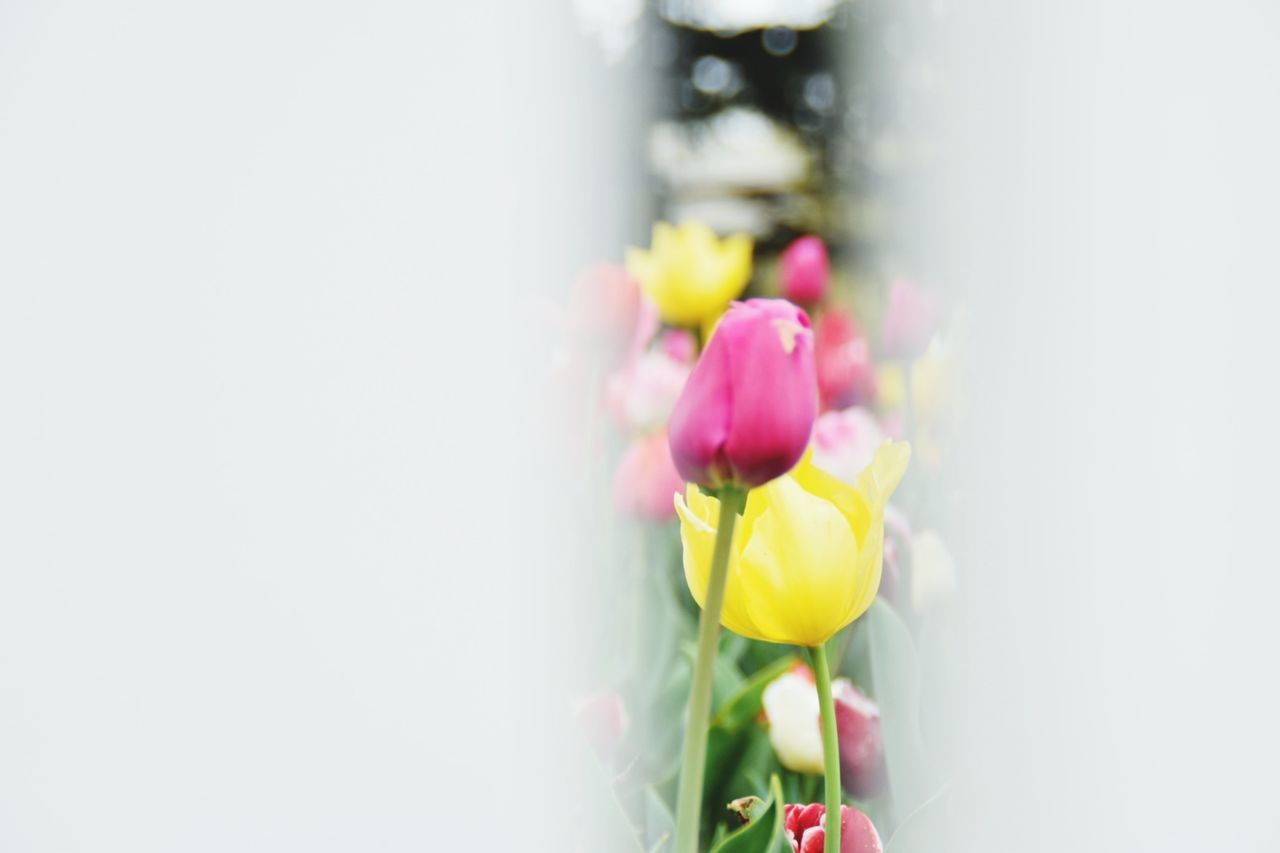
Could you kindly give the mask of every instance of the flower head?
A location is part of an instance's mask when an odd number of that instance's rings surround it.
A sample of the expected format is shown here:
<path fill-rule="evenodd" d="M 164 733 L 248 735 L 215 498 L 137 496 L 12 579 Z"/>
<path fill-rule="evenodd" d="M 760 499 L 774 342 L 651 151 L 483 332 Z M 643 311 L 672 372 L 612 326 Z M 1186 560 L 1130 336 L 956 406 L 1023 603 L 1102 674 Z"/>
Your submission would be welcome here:
<path fill-rule="evenodd" d="M 726 627 L 748 638 L 811 647 L 821 644 L 868 609 L 875 596 L 881 576 L 884 507 L 906 469 L 910 454 L 908 444 L 885 442 L 854 485 L 845 484 L 804 460 L 794 471 L 748 493 L 743 516 L 734 529 L 721 622 Z M 700 607 L 705 599 L 719 510 L 718 500 L 692 484 L 675 501 L 680 518 L 686 580 Z"/>
<path fill-rule="evenodd" d="M 811 304 L 820 301 L 826 293 L 830 276 L 830 262 L 826 246 L 822 239 L 812 234 L 797 238 L 785 249 L 780 258 L 781 293 L 786 299 L 803 304 Z"/>
<path fill-rule="evenodd" d="M 751 276 L 753 241 L 746 235 L 732 235 L 720 241 L 706 224 L 692 222 L 675 226 L 660 222 L 654 224 L 650 250 L 632 248 L 627 252 L 626 267 L 657 306 L 663 320 L 673 325 L 696 326 L 712 320 L 726 309 L 731 301 L 743 292 Z"/>
<path fill-rule="evenodd" d="M 839 309 L 829 309 L 819 317 L 815 333 L 815 356 L 822 406 L 828 409 L 840 409 L 854 405 L 866 405 L 874 400 L 877 392 L 876 369 L 872 359 L 870 344 L 851 315 Z"/>
<path fill-rule="evenodd" d="M 813 358 L 813 338 L 805 312 L 783 300 L 754 299 L 734 304 L 723 317 L 690 376 L 668 422 L 672 456 L 684 479 L 713 489 L 729 483 L 752 488 L 777 478 L 795 466 L 807 447 L 818 410 Z"/>
<path fill-rule="evenodd" d="M 805 805 L 801 804 L 786 804 L 784 812 L 784 830 L 794 853 L 823 853 L 825 844 L 826 806 L 817 803 Z M 839 853 L 882 853 L 883 848 L 879 835 L 869 817 L 857 809 L 843 804 L 840 810 L 841 845 Z"/>

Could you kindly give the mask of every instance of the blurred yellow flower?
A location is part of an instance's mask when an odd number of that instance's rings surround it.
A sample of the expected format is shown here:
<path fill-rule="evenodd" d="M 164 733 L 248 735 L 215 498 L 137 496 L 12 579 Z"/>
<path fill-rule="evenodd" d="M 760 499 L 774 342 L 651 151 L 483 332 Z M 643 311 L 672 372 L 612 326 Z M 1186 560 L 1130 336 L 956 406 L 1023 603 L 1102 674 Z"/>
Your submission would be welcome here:
<path fill-rule="evenodd" d="M 749 492 L 743 516 L 734 531 L 722 617 L 722 625 L 748 638 L 811 647 L 820 645 L 867 610 L 877 593 L 881 575 L 884 509 L 910 461 L 910 447 L 904 442 L 885 442 L 852 487 L 815 467 L 807 456 L 789 473 Z M 719 502 L 690 483 L 684 496 L 675 496 L 680 519 L 686 580 L 700 607 L 704 602 L 719 510 Z"/>
<path fill-rule="evenodd" d="M 651 249 L 630 248 L 627 253 L 626 268 L 658 308 L 664 322 L 681 326 L 695 326 L 713 322 L 745 288 L 751 276 L 753 242 L 748 235 L 738 234 L 719 240 L 710 227 L 696 221 L 675 226 L 660 222 L 653 225 Z"/>

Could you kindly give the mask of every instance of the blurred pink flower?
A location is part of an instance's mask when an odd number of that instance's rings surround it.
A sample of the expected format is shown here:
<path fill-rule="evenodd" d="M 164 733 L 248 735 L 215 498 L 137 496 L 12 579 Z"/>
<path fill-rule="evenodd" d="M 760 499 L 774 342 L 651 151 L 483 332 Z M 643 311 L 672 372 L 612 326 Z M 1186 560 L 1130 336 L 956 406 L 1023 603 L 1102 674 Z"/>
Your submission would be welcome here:
<path fill-rule="evenodd" d="M 732 304 L 718 324 L 678 400 L 669 423 L 670 444 L 677 469 L 687 481 L 714 488 L 730 482 L 745 487 L 759 486 L 791 470 L 806 451 L 817 412 L 817 394 L 812 332 L 806 312 L 783 300 L 755 299 Z"/>
<path fill-rule="evenodd" d="M 628 433 L 642 432 L 665 425 L 689 377 L 692 367 L 690 362 L 671 353 L 680 351 L 678 346 L 668 346 L 664 339 L 663 345 L 645 351 L 630 359 L 607 379 L 605 389 L 606 406 L 611 416 Z"/>
<path fill-rule="evenodd" d="M 912 359 L 924 353 L 937 329 L 940 311 L 936 294 L 920 287 L 908 279 L 901 278 L 891 282 L 883 327 L 883 346 L 887 355 L 895 358 Z"/>
<path fill-rule="evenodd" d="M 612 691 L 603 691 L 583 698 L 576 706 L 574 716 L 581 730 L 601 760 L 608 762 L 616 755 L 629 725 L 629 719 L 621 696 Z"/>
<path fill-rule="evenodd" d="M 881 792 L 885 782 L 885 759 L 879 707 L 848 680 L 841 678 L 832 683 L 840 754 L 842 787 L 855 798 L 867 799 Z"/>
<path fill-rule="evenodd" d="M 830 276 L 830 263 L 826 246 L 822 239 L 812 234 L 797 238 L 785 249 L 780 258 L 781 293 L 785 298 L 797 303 L 809 305 L 819 302 L 826 293 Z"/>
<path fill-rule="evenodd" d="M 822 804 L 786 804 L 784 814 L 784 828 L 794 853 L 824 853 L 826 816 L 826 807 Z M 853 807 L 842 805 L 840 811 L 841 844 L 839 853 L 882 853 L 883 847 L 877 831 L 868 816 Z"/>
<path fill-rule="evenodd" d="M 662 350 L 675 360 L 691 364 L 697 357 L 697 341 L 693 333 L 689 329 L 672 328 L 663 333 L 660 342 Z"/>
<path fill-rule="evenodd" d="M 674 495 L 683 489 L 684 484 L 672 461 L 666 433 L 662 429 L 646 435 L 635 438 L 623 454 L 615 471 L 613 482 L 613 497 L 615 505 L 620 512 L 646 520 L 661 521 L 675 516 Z"/>
<path fill-rule="evenodd" d="M 858 407 L 836 411 L 828 411 L 819 416 L 815 425 L 813 437 L 814 454 L 813 461 L 815 465 L 847 483 L 853 484 L 859 474 L 870 462 L 876 451 L 887 438 L 876 417 L 870 410 Z"/>
<path fill-rule="evenodd" d="M 600 348 L 611 360 L 621 356 L 633 343 L 633 337 L 642 309 L 642 295 L 638 284 L 621 266 L 610 264 L 596 264 L 586 268 L 575 281 L 569 296 L 567 318 L 570 333 L 589 346 Z"/>
<path fill-rule="evenodd" d="M 839 309 L 831 308 L 822 313 L 818 320 L 815 335 L 815 356 L 819 388 L 823 408 L 840 409 L 857 404 L 865 405 L 874 400 L 876 393 L 876 373 L 869 343 L 850 314 Z"/>

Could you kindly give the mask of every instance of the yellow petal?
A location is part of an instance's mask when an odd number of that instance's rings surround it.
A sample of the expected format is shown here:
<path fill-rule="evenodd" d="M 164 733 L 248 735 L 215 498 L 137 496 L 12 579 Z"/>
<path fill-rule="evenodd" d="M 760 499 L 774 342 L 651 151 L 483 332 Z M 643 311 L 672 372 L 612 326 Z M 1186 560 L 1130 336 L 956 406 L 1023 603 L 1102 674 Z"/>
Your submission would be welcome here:
<path fill-rule="evenodd" d="M 762 487 L 768 504 L 755 523 L 738 566 L 741 592 L 747 596 L 741 607 L 766 640 L 810 646 L 823 642 L 848 623 L 845 617 L 866 580 L 858 576 L 858 546 L 846 518 L 833 504 L 807 492 L 790 477 L 781 477 Z"/>
<path fill-rule="evenodd" d="M 910 443 L 901 441 L 886 441 L 877 450 L 870 464 L 860 473 L 856 483 L 858 490 L 883 509 L 904 475 L 909 463 L 911 455 Z"/>
<path fill-rule="evenodd" d="M 685 497 L 678 494 L 674 497 L 676 511 L 681 521 L 680 527 L 683 550 L 683 564 L 686 580 L 691 593 L 700 608 L 704 605 L 716 532 L 714 527 L 707 523 L 700 513 L 689 506 L 690 501 L 698 502 L 695 494 L 702 498 L 695 485 L 689 483 Z"/>

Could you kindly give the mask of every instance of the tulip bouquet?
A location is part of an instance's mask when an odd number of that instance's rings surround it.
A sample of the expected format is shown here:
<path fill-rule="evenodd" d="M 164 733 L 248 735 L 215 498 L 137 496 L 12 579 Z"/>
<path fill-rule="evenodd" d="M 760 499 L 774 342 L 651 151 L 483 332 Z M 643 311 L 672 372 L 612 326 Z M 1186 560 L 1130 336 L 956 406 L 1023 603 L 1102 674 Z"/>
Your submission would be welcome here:
<path fill-rule="evenodd" d="M 827 246 L 816 236 L 800 237 L 781 254 L 773 282 L 753 281 L 753 243 L 744 235 L 721 238 L 703 224 L 655 225 L 650 248 L 631 250 L 625 267 L 598 267 L 579 281 L 575 304 L 589 307 L 594 320 L 573 324 L 603 339 L 593 351 L 607 369 L 588 371 L 588 416 L 612 421 L 613 447 L 590 430 L 587 453 L 611 459 L 615 534 L 602 548 L 633 569 L 611 598 L 626 615 L 605 627 L 630 639 L 606 643 L 590 695 L 577 704 L 578 722 L 604 768 L 616 833 L 630 849 L 676 851 L 870 851 L 910 849 L 911 827 L 941 801 L 942 777 L 924 745 L 920 723 L 917 642 L 934 611 L 944 611 L 955 570 L 939 533 L 921 523 L 936 504 L 934 476 L 942 466 L 951 391 L 937 297 L 905 279 L 892 282 L 882 303 L 881 361 L 852 311 L 840 304 Z M 924 465 L 912 465 L 913 444 L 929 450 Z M 903 506 L 891 504 L 907 477 Z"/>

